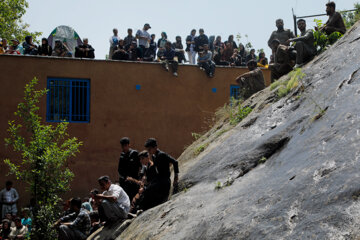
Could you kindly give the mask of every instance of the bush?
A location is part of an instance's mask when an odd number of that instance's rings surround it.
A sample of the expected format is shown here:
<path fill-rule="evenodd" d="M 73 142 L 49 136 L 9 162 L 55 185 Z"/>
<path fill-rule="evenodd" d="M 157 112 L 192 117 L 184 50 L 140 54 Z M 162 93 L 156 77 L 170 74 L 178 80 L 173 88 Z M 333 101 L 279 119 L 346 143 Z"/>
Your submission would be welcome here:
<path fill-rule="evenodd" d="M 313 32 L 315 40 L 314 44 L 316 48 L 318 53 L 320 53 L 327 49 L 328 46 L 333 44 L 344 35 L 338 32 L 335 32 L 329 35 L 327 35 L 323 32 L 318 30 L 313 30 Z M 316 22 L 317 29 L 320 29 L 323 25 L 322 21 L 317 19 L 314 19 L 315 24 Z"/>
<path fill-rule="evenodd" d="M 281 98 L 286 96 L 292 89 L 296 88 L 299 84 L 299 80 L 300 80 L 305 77 L 305 75 L 301 70 L 301 68 L 298 68 L 289 73 L 289 77 L 287 80 L 281 81 L 277 81 L 272 84 L 271 83 L 270 89 L 272 90 L 278 88 L 277 90 L 277 94 L 278 98 Z"/>
<path fill-rule="evenodd" d="M 9 129 L 10 137 L 5 140 L 6 144 L 12 146 L 16 152 L 21 153 L 21 163 L 15 162 L 8 159 L 3 161 L 8 165 L 11 174 L 15 174 L 17 179 L 21 180 L 28 184 L 32 197 L 35 199 L 38 212 L 35 215 L 33 221 L 33 229 L 31 233 L 31 239 L 47 240 L 54 239 L 54 230 L 50 227 L 57 217 L 58 208 L 56 207 L 60 200 L 60 195 L 69 190 L 70 182 L 74 175 L 68 167 L 67 160 L 70 157 L 75 155 L 82 143 L 75 138 L 67 138 L 67 129 L 68 123 L 63 122 L 56 125 L 44 125 L 37 113 L 39 109 L 38 104 L 42 96 L 46 94 L 47 90 L 35 91 L 35 86 L 38 81 L 35 77 L 30 83 L 25 85 L 25 95 L 23 103 L 19 103 L 15 116 L 20 118 L 18 123 L 14 120 L 9 122 Z"/>
<path fill-rule="evenodd" d="M 244 119 L 251 113 L 252 109 L 249 107 L 243 107 L 241 104 L 241 100 L 239 100 L 231 99 L 231 102 L 229 108 L 229 120 L 231 125 L 235 125 L 242 121 Z"/>

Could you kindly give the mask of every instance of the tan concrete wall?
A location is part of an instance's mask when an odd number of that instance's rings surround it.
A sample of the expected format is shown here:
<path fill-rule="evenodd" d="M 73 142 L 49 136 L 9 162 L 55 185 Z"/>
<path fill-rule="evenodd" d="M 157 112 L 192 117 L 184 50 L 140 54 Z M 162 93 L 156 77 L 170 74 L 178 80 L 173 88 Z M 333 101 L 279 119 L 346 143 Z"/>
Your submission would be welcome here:
<path fill-rule="evenodd" d="M 118 159 L 120 152 L 119 139 L 124 136 L 130 137 L 134 149 L 142 150 L 145 140 L 149 137 L 157 137 L 161 149 L 176 157 L 181 154 L 185 146 L 193 141 L 191 133 L 205 131 L 208 127 L 205 120 L 211 117 L 215 110 L 228 102 L 230 94 L 230 85 L 235 83 L 235 77 L 247 71 L 247 68 L 233 68 L 217 67 L 214 78 L 208 78 L 203 71 L 194 66 L 185 65 L 179 66 L 179 77 L 173 77 L 171 73 L 165 72 L 159 64 L 90 60 L 66 59 L 42 57 L 14 56 L 0 55 L 0 108 L 2 112 L 0 116 L 0 187 L 5 180 L 8 169 L 1 161 L 6 158 L 19 159 L 19 155 L 14 153 L 11 148 L 5 148 L 4 139 L 7 135 L 8 120 L 13 119 L 17 104 L 22 100 L 24 87 L 33 77 L 37 77 L 39 81 L 38 89 L 46 88 L 47 77 L 76 78 L 90 79 L 90 94 L 91 98 L 90 109 L 90 123 L 69 123 L 69 130 L 70 136 L 75 136 L 84 142 L 80 152 L 75 158 L 71 159 L 71 167 L 76 176 L 72 186 L 73 193 L 83 197 L 92 187 L 98 187 L 96 179 L 101 175 L 106 174 L 111 176 L 115 181 L 118 177 L 117 171 Z M 45 120 L 46 104 L 45 96 L 40 103 L 40 115 Z M 269 70 L 264 70 L 267 86 L 270 82 L 270 74 Z M 15 182 L 15 187 L 22 192 L 25 186 L 19 182 Z M 135 88 L 137 84 L 141 85 L 141 91 Z M 212 92 L 215 87 L 217 92 Z"/>

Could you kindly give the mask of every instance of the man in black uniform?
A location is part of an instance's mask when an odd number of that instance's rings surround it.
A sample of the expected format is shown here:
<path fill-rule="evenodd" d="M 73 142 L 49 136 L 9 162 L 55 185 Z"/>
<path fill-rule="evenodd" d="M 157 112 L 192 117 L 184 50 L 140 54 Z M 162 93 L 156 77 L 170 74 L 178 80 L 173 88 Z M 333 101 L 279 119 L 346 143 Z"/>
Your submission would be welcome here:
<path fill-rule="evenodd" d="M 314 44 L 315 40 L 313 35 L 313 31 L 310 29 L 306 30 L 306 21 L 303 19 L 299 19 L 297 22 L 298 27 L 301 32 L 301 34 L 299 37 L 290 39 L 286 43 L 295 42 L 295 48 L 297 53 L 296 56 L 296 64 L 294 68 L 296 68 L 300 67 L 304 64 L 310 60 L 315 56 L 317 51 L 316 48 Z"/>
<path fill-rule="evenodd" d="M 282 45 L 286 45 L 288 46 L 290 44 L 287 44 L 287 40 L 291 38 L 295 38 L 294 34 L 290 31 L 292 30 L 286 29 L 284 27 L 284 23 L 282 19 L 277 19 L 276 22 L 277 31 L 273 31 L 268 41 L 268 45 L 273 51 L 273 55 L 277 54 L 276 53 L 273 48 L 272 44 L 273 40 L 277 39 Z"/>
<path fill-rule="evenodd" d="M 129 138 L 125 137 L 120 140 L 122 151 L 119 160 L 118 170 L 119 176 L 119 181 L 120 185 L 125 191 L 128 195 L 130 200 L 136 195 L 139 189 L 139 186 L 131 181 L 129 181 L 129 178 L 139 180 L 139 172 L 141 165 L 139 160 L 137 151 L 130 148 L 130 142 Z"/>
<path fill-rule="evenodd" d="M 249 70 L 250 71 L 241 75 L 236 78 L 236 82 L 239 84 L 242 97 L 246 99 L 250 97 L 257 92 L 263 90 L 265 87 L 265 83 L 263 74 L 260 68 L 257 67 L 257 62 L 253 60 L 250 60 L 247 64 Z"/>
<path fill-rule="evenodd" d="M 346 30 L 346 26 L 345 25 L 342 17 L 340 13 L 338 12 L 336 12 L 336 4 L 332 1 L 333 2 L 328 2 L 326 5 L 326 13 L 329 17 L 328 21 L 325 24 L 320 30 L 326 32 L 327 35 L 329 35 L 333 33 L 334 32 L 340 32 L 341 34 L 345 34 Z"/>
<path fill-rule="evenodd" d="M 160 203 L 167 202 L 169 194 L 171 185 L 170 174 L 171 176 L 170 169 L 170 164 L 172 164 L 174 169 L 174 178 L 173 185 L 175 189 L 178 184 L 178 176 L 179 172 L 178 163 L 175 159 L 166 153 L 159 150 L 157 146 L 157 142 L 155 138 L 150 138 L 145 142 L 145 147 L 153 161 L 154 165 L 157 169 L 158 173 L 157 177 L 160 185 L 159 198 L 161 198 Z"/>

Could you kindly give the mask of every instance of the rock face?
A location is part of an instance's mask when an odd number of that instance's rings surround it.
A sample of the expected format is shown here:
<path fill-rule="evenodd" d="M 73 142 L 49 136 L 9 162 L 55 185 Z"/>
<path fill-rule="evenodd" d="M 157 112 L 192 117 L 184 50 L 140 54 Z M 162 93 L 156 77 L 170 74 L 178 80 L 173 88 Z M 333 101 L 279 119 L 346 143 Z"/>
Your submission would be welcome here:
<path fill-rule="evenodd" d="M 306 75 L 302 81 L 302 86 L 277 101 L 275 92 L 266 89 L 247 100 L 246 104 L 253 107 L 252 113 L 238 125 L 221 135 L 228 125 L 223 123 L 214 127 L 207 135 L 184 152 L 180 159 L 181 182 L 187 186 L 185 190 L 175 195 L 166 203 L 145 212 L 137 218 L 132 223 L 117 239 L 177 239 L 277 239 L 358 239 L 360 235 L 360 80 L 360 26 L 358 22 L 341 40 L 302 69 Z M 194 156 L 193 149 L 203 144 L 202 140 L 209 143 L 207 148 L 198 156 Z M 216 190 L 218 182 L 228 185 Z"/>

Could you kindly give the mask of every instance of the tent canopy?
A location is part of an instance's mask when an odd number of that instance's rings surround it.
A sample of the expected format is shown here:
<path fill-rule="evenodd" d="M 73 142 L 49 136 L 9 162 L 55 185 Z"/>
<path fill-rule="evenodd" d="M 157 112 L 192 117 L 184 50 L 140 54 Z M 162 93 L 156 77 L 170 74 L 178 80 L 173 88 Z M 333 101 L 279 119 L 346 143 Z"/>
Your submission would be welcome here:
<path fill-rule="evenodd" d="M 82 43 L 81 39 L 76 31 L 72 28 L 71 27 L 62 25 L 55 28 L 51 33 L 48 38 L 49 45 L 52 47 L 56 46 L 55 45 L 55 41 L 59 40 L 68 48 L 72 55 L 73 57 L 75 52 L 75 47 L 82 44 Z"/>

